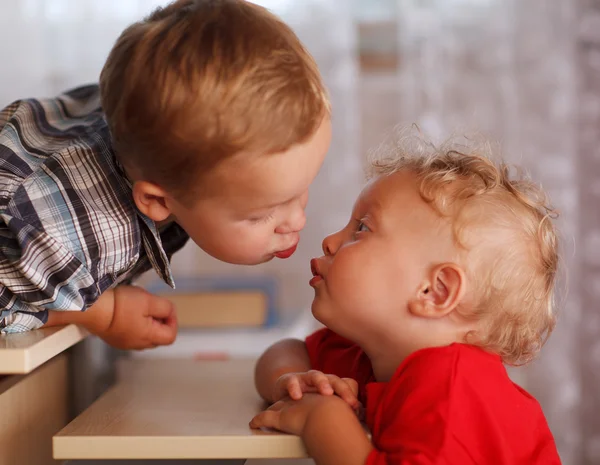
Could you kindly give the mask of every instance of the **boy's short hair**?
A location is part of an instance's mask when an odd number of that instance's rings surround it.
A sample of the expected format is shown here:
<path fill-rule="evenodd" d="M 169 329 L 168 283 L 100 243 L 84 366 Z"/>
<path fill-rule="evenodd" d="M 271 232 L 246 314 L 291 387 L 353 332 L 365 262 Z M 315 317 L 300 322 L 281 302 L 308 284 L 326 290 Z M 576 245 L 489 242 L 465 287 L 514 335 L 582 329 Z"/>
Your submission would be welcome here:
<path fill-rule="evenodd" d="M 406 170 L 416 176 L 422 198 L 442 216 L 450 220 L 456 243 L 467 255 L 467 276 L 474 284 L 473 311 L 466 316 L 480 319 L 482 326 L 480 330 L 467 335 L 467 341 L 500 355 L 504 362 L 514 365 L 527 363 L 538 353 L 555 326 L 554 291 L 559 260 L 557 232 L 553 221 L 558 215 L 550 205 L 546 193 L 519 170 L 513 173 L 508 165 L 501 161 L 495 162 L 491 145 L 466 138 L 459 142 L 455 137 L 438 147 L 426 141 L 419 135 L 406 135 L 394 142 L 393 146 L 380 151 L 372 163 L 370 175 L 378 176 Z"/>
<path fill-rule="evenodd" d="M 329 110 L 329 102 L 316 64 L 294 33 L 288 26 L 264 8 L 244 0 L 179 0 L 163 8 L 159 8 L 143 20 L 128 27 L 117 40 L 102 70 L 100 81 L 102 103 L 119 160 L 145 180 L 153 182 L 178 195 L 183 195 L 198 183 L 200 176 L 225 159 L 241 152 L 270 154 L 282 151 L 311 138 Z"/>

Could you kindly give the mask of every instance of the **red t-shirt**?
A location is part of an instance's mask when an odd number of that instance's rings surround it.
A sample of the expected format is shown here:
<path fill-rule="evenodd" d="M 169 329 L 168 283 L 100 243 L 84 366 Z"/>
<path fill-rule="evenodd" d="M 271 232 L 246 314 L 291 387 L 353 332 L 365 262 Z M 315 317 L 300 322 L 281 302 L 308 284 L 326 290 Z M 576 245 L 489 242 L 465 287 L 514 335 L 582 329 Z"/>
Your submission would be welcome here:
<path fill-rule="evenodd" d="M 329 374 L 356 379 L 359 385 L 360 399 L 366 409 L 366 422 L 371 431 L 374 448 L 367 461 L 368 465 L 522 465 L 555 465 L 560 463 L 554 440 L 540 406 L 533 397 L 510 380 L 499 356 L 488 353 L 476 347 L 459 343 L 444 347 L 423 349 L 412 354 L 402 362 L 389 382 L 375 382 L 369 358 L 358 346 L 327 329 L 323 329 L 307 337 L 306 343 L 312 367 Z"/>

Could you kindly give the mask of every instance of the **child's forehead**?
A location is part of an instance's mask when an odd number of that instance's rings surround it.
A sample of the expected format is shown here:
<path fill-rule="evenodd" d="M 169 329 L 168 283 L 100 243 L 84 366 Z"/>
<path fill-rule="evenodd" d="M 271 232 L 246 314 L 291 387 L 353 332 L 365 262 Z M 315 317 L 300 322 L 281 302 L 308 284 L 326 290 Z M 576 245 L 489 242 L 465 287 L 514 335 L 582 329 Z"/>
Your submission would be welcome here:
<path fill-rule="evenodd" d="M 419 194 L 415 177 L 411 173 L 403 172 L 398 172 L 390 174 L 381 175 L 371 179 L 363 189 L 357 200 L 357 205 L 361 204 L 365 206 L 380 210 L 386 210 L 390 208 L 397 209 L 399 205 L 404 207 L 411 208 L 417 203 L 421 203 L 422 200 Z"/>

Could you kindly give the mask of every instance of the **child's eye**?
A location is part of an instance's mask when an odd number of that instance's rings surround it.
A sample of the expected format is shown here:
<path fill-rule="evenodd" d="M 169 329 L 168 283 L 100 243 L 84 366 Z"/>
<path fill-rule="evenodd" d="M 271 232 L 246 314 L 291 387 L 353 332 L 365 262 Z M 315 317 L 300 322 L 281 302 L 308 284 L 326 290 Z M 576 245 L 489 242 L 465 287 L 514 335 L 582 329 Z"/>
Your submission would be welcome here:
<path fill-rule="evenodd" d="M 358 224 L 357 228 L 357 232 L 366 232 L 370 231 L 370 230 L 366 224 L 364 222 L 360 221 Z"/>

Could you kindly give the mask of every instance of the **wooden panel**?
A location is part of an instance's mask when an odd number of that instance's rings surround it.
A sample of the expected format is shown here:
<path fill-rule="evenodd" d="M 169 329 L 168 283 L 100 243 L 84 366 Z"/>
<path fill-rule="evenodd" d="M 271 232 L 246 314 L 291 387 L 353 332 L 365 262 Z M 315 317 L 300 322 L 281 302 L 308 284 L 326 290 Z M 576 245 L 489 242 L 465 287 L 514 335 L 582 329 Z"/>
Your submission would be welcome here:
<path fill-rule="evenodd" d="M 24 374 L 29 373 L 47 361 L 84 339 L 89 334 L 83 328 L 73 325 L 63 327 L 43 328 L 38 330 L 22 333 L 0 335 L 0 374 Z"/>
<path fill-rule="evenodd" d="M 27 375 L 6 376 L 0 382 L 0 465 L 35 465 L 58 464 L 52 458 L 52 436 L 68 423 L 68 354 L 62 354 Z"/>
<path fill-rule="evenodd" d="M 250 419 L 266 406 L 255 392 L 253 380 L 254 360 L 235 360 L 224 362 L 197 362 L 186 360 L 134 360 L 121 367 L 124 377 L 109 391 L 54 437 L 54 457 L 61 459 L 232 459 L 255 458 L 306 458 L 306 453 L 300 438 L 289 435 L 251 430 L 248 426 Z"/>
<path fill-rule="evenodd" d="M 254 291 L 241 291 L 237 292 L 170 293 L 163 295 L 174 303 L 177 310 L 179 327 L 204 328 L 241 327 L 251 327 L 262 326 L 266 320 L 268 308 L 267 298 L 262 292 Z"/>

